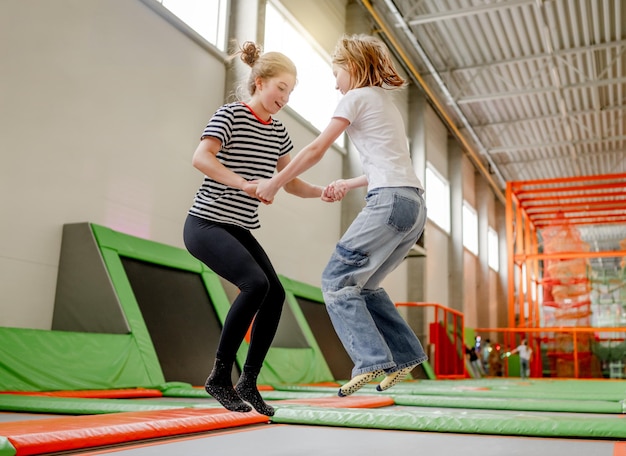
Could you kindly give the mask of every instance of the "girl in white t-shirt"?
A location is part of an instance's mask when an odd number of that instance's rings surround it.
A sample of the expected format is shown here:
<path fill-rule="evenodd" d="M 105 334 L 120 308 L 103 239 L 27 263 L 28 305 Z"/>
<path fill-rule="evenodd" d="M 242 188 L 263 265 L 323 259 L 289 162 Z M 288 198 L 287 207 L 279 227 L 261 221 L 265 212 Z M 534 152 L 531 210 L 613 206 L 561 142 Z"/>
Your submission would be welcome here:
<path fill-rule="evenodd" d="M 520 375 L 522 379 L 527 379 L 529 376 L 529 367 L 530 359 L 532 355 L 532 348 L 528 347 L 527 340 L 523 339 L 518 347 L 511 351 L 511 354 L 518 353 L 520 361 Z"/>
<path fill-rule="evenodd" d="M 322 275 L 322 290 L 329 315 L 339 337 L 355 365 L 352 371 L 352 379 L 339 389 L 339 396 L 346 396 L 353 393 L 380 375 L 387 374 L 376 388 L 382 392 L 404 379 L 413 368 L 427 359 L 420 341 L 399 313 L 391 299 L 380 285 L 384 278 L 400 264 L 423 232 L 426 216 L 422 184 L 414 172 L 402 117 L 392 100 L 391 91 L 404 86 L 405 82 L 395 69 L 386 46 L 378 39 L 365 35 L 351 35 L 339 39 L 332 59 L 337 88 L 343 95 L 326 129 L 312 142 L 300 151 L 284 169 L 270 179 L 258 181 L 257 197 L 269 204 L 282 186 L 317 163 L 338 137 L 345 131 L 359 151 L 364 175 L 334 182 L 324 190 L 324 196 L 333 200 L 341 200 L 348 190 L 367 185 L 366 205 L 339 241 Z"/>

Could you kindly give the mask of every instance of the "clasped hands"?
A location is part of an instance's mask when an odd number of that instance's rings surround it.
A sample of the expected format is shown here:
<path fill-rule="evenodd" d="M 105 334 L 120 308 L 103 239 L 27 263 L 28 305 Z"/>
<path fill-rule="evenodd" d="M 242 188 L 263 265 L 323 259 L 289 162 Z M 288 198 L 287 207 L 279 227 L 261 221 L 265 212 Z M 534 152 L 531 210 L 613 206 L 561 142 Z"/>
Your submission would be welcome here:
<path fill-rule="evenodd" d="M 271 204 L 280 187 L 276 188 L 271 180 L 272 179 L 262 179 L 258 180 L 250 181 L 242 188 L 248 195 L 257 199 L 266 204 Z M 322 189 L 321 196 L 322 201 L 329 202 L 334 202 L 342 200 L 345 196 L 348 190 L 346 180 L 340 179 L 332 182 Z"/>
<path fill-rule="evenodd" d="M 326 202 L 334 202 L 342 200 L 345 196 L 348 190 L 347 184 L 345 180 L 340 179 L 330 183 L 324 188 L 322 192 L 321 199 Z"/>

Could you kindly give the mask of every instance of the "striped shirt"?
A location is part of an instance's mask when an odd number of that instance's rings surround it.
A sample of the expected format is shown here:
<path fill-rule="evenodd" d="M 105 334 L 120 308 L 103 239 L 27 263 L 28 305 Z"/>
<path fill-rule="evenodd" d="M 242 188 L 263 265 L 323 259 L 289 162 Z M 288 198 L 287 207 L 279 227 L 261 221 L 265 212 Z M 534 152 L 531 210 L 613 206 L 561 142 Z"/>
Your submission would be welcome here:
<path fill-rule="evenodd" d="M 227 168 L 249 181 L 259 179 L 270 179 L 275 171 L 278 159 L 292 150 L 293 145 L 284 125 L 273 117 L 268 123 L 260 120 L 247 105 L 241 102 L 235 102 L 223 106 L 217 110 L 204 130 L 202 137 L 214 137 L 222 143 L 216 158 Z M 237 225 L 247 229 L 256 229 L 260 227 L 258 216 L 258 208 L 260 201 L 249 196 L 242 190 L 226 186 L 206 176 L 196 194 L 189 214 L 205 219 L 218 222 Z"/>

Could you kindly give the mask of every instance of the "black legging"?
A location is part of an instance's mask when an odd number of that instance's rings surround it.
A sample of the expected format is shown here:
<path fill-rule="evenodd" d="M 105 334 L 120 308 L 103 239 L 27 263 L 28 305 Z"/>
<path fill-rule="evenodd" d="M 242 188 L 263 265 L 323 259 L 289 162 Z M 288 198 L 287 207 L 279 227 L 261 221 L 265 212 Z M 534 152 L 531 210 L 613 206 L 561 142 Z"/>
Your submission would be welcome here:
<path fill-rule="evenodd" d="M 216 356 L 224 362 L 232 363 L 251 323 L 254 319 L 248 353 L 245 366 L 255 369 L 260 369 L 275 335 L 284 303 L 285 293 L 277 275 L 266 253 L 249 230 L 233 225 L 214 222 L 188 215 L 185 223 L 183 235 L 185 244 L 189 252 L 221 277 L 237 286 L 240 292 L 232 304 L 224 323 Z"/>

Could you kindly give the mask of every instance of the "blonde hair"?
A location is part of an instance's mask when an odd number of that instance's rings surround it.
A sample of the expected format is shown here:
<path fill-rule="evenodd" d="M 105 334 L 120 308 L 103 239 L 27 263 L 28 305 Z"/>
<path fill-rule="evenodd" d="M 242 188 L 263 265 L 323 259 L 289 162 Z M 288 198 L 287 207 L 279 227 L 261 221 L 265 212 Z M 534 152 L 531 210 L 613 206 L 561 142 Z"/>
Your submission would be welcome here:
<path fill-rule="evenodd" d="M 251 67 L 251 71 L 245 86 L 249 95 L 253 96 L 256 90 L 256 79 L 260 78 L 264 80 L 270 79 L 283 73 L 287 73 L 292 75 L 297 78 L 297 72 L 295 64 L 289 58 L 283 54 L 278 52 L 272 52 L 262 53 L 261 47 L 252 41 L 246 41 L 241 45 L 239 49 L 233 56 L 239 55 L 242 62 Z"/>
<path fill-rule="evenodd" d="M 370 35 L 360 34 L 356 35 L 344 35 L 337 44 L 332 56 L 332 63 L 343 68 L 351 74 L 351 89 L 370 86 L 393 88 L 399 88 L 405 86 L 406 82 L 398 73 L 393 63 L 388 49 L 382 41 Z"/>

